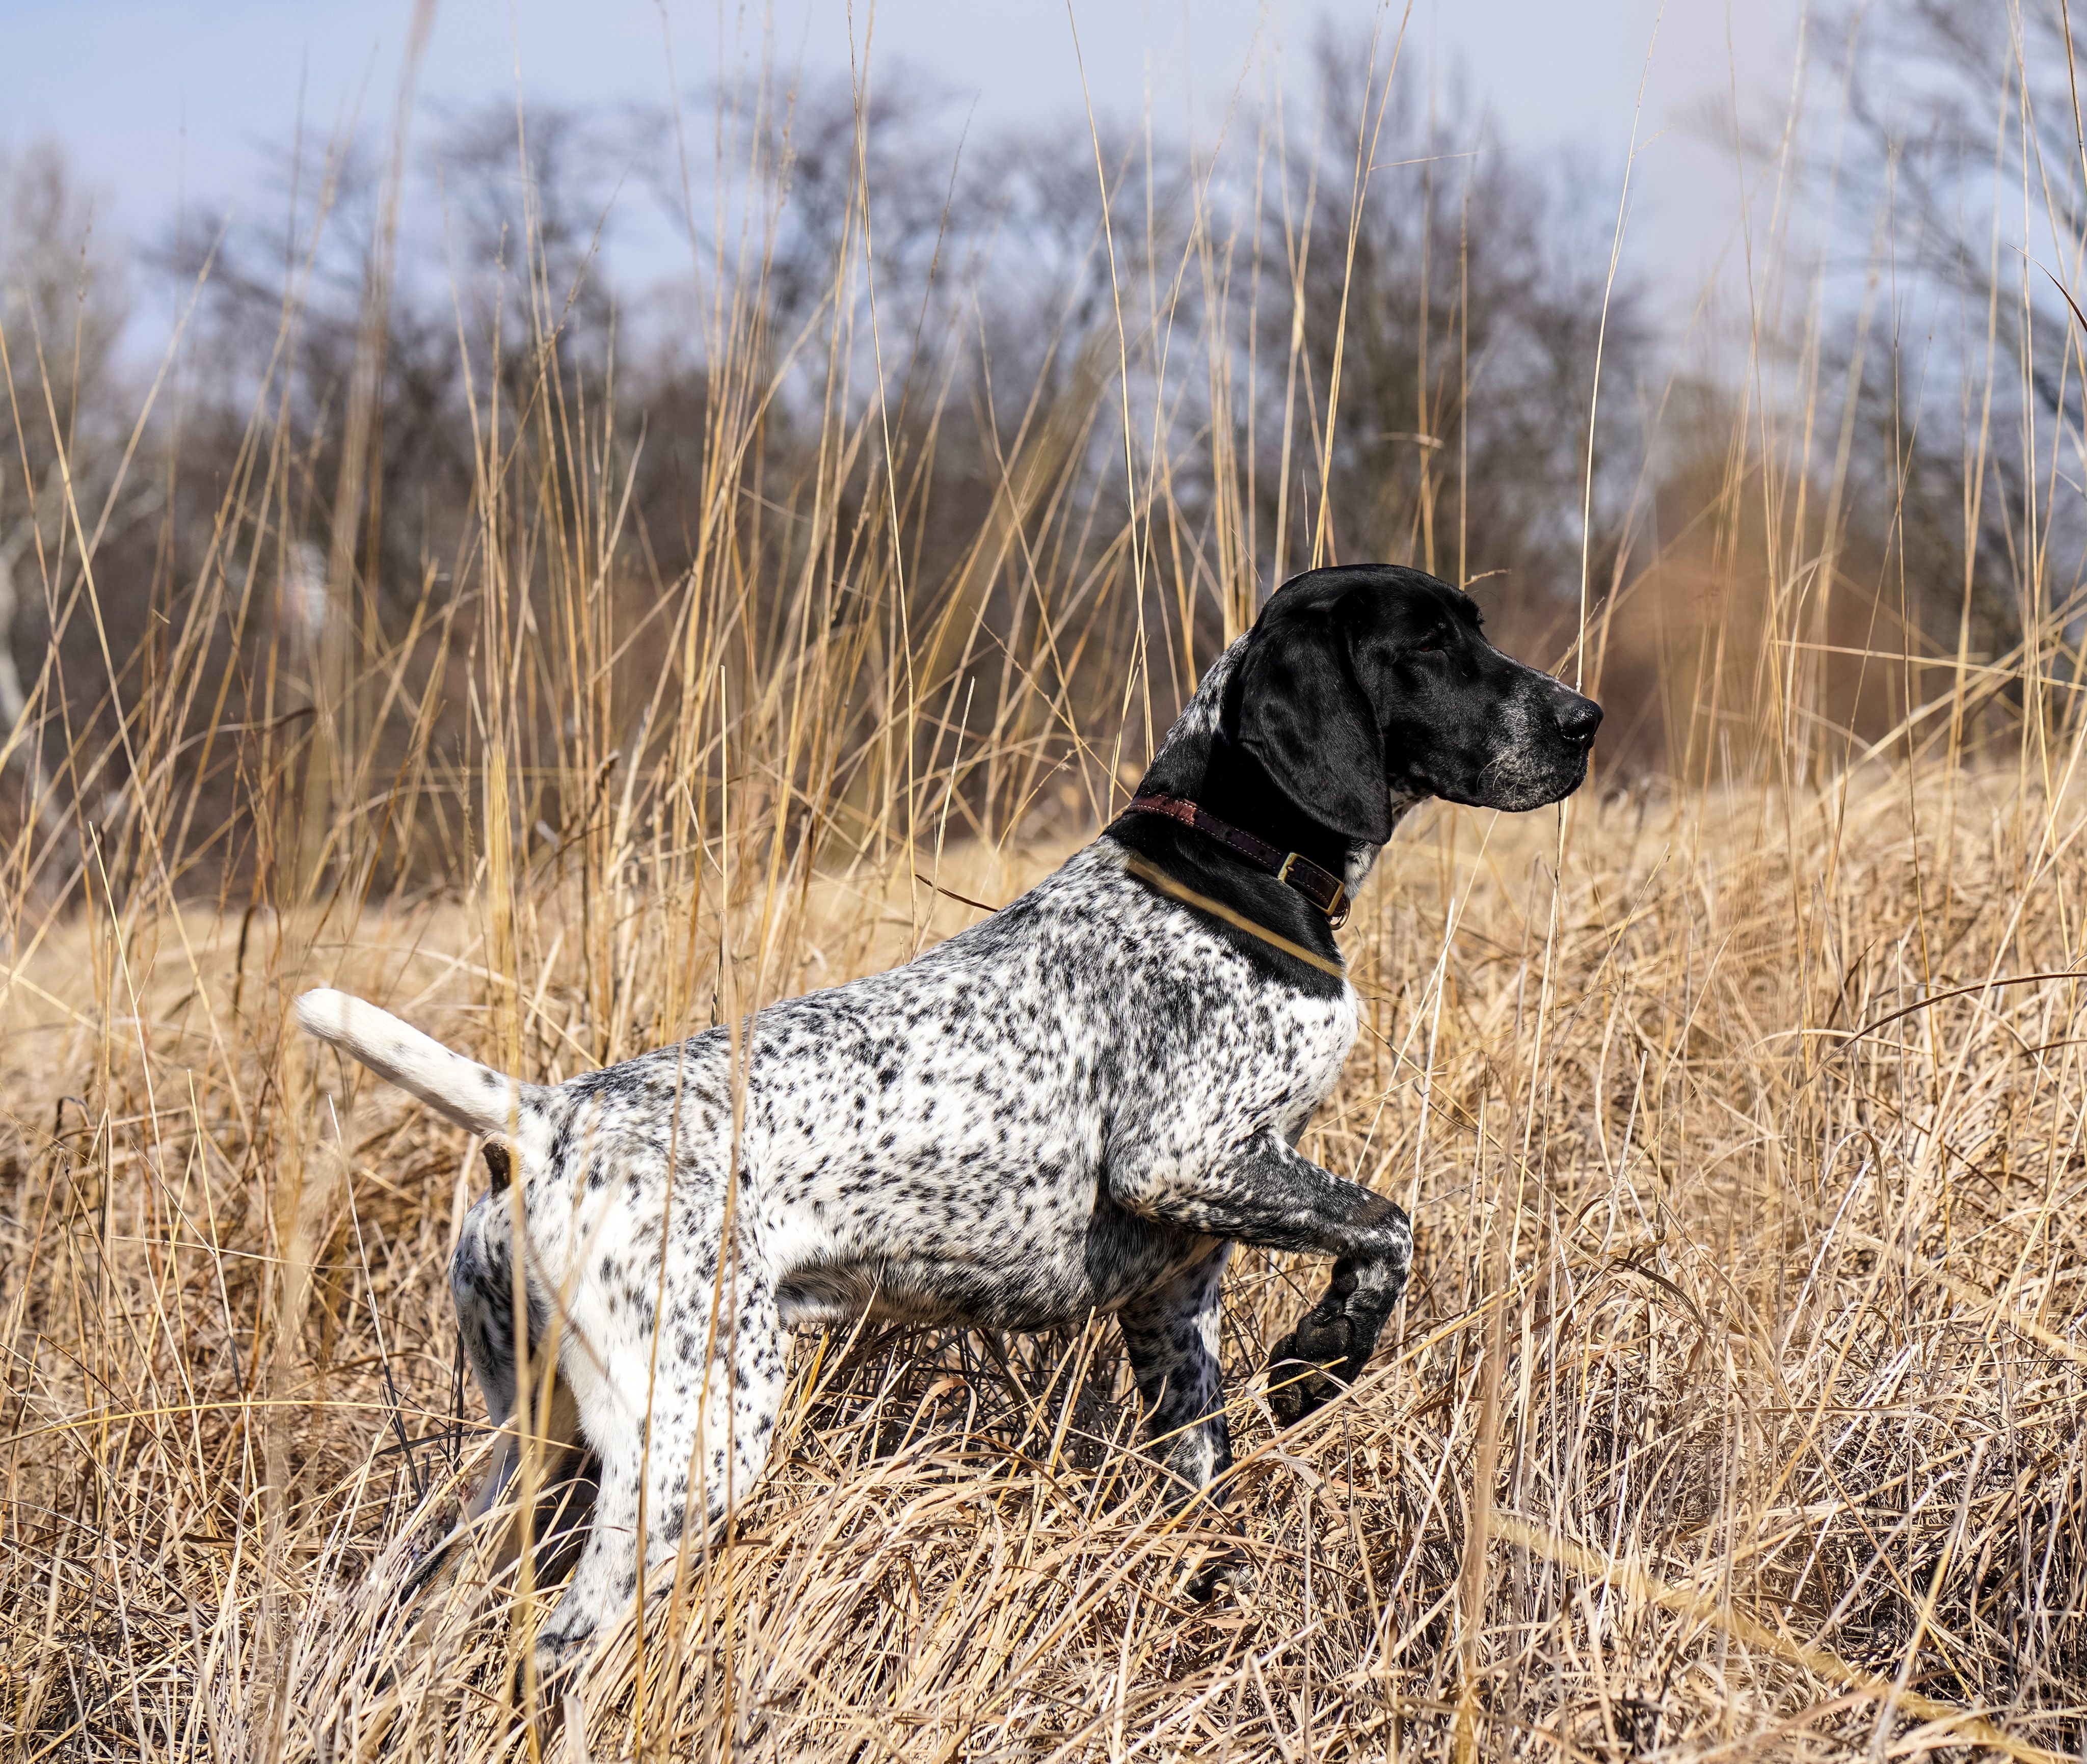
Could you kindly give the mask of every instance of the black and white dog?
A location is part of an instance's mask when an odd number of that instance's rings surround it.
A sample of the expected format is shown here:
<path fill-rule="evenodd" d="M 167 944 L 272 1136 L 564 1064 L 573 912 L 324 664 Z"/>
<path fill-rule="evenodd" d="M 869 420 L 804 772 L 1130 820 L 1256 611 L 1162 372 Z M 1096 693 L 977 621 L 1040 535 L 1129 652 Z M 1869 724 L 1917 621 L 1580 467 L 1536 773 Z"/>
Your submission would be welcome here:
<path fill-rule="evenodd" d="M 1516 812 L 1559 800 L 1583 781 L 1599 707 L 1491 646 L 1467 595 L 1415 570 L 1364 565 L 1316 570 L 1287 582 L 1204 678 L 1122 816 L 1039 887 L 904 967 L 760 1011 L 738 1045 L 724 1029 L 553 1087 L 522 1083 L 453 1053 L 370 1005 L 329 990 L 297 1000 L 302 1025 L 488 1141 L 495 1187 L 470 1212 L 450 1272 L 467 1352 L 496 1421 L 516 1404 L 516 1318 L 556 1366 L 600 1474 L 593 1521 L 570 1587 L 537 1645 L 547 1670 L 570 1662 L 636 1595 L 670 1585 L 685 1530 L 715 1523 L 762 1472 L 784 1383 L 784 1331 L 877 1317 L 1028 1331 L 1115 1314 L 1165 1467 L 1184 1498 L 1231 1463 L 1217 1357 L 1219 1284 L 1233 1242 L 1335 1257 L 1328 1291 L 1272 1354 L 1270 1402 L 1286 1424 L 1316 1410 L 1360 1374 L 1406 1280 L 1412 1238 L 1398 1206 L 1302 1158 L 1293 1147 L 1339 1075 L 1359 1020 L 1332 931 L 1404 811 L 1428 797 Z"/>

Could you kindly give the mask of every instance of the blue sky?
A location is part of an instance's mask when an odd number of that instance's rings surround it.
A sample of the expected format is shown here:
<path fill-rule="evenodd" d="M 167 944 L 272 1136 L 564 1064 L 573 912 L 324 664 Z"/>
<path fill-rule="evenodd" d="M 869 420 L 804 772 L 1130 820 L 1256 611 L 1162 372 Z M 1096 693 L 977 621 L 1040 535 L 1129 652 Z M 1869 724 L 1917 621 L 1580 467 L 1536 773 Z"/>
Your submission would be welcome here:
<path fill-rule="evenodd" d="M 321 134 L 357 103 L 373 121 L 390 117 L 412 0 L 0 0 L 0 37 L 15 73 L 0 123 L 0 148 L 53 135 L 108 196 L 116 225 L 135 234 L 156 230 L 183 198 L 213 208 L 256 187 L 262 143 L 286 138 L 301 113 Z M 1539 151 L 1573 147 L 1611 188 L 1622 174 L 1649 46 L 1654 49 L 1638 133 L 1653 139 L 1637 161 L 1630 250 L 1685 300 L 1730 245 L 1740 205 L 1732 152 L 1705 138 L 1700 121 L 1715 104 L 1774 107 L 1787 89 L 1802 0 L 1414 0 L 1404 53 L 1494 113 L 1509 141 Z M 1364 0 L 1174 0 L 1172 5 L 1052 0 L 884 0 L 873 11 L 874 62 L 926 70 L 983 121 L 1079 116 L 1085 83 L 1097 107 L 1212 133 L 1244 68 L 1304 67 L 1319 18 L 1399 23 L 1403 6 L 1380 9 Z M 732 62 L 758 53 L 761 20 L 768 19 L 779 62 L 842 72 L 873 26 L 867 0 L 441 0 L 419 85 L 425 102 L 450 105 L 513 94 L 518 77 L 526 101 L 660 104 L 672 96 L 668 53 L 683 91 L 715 81 Z"/>

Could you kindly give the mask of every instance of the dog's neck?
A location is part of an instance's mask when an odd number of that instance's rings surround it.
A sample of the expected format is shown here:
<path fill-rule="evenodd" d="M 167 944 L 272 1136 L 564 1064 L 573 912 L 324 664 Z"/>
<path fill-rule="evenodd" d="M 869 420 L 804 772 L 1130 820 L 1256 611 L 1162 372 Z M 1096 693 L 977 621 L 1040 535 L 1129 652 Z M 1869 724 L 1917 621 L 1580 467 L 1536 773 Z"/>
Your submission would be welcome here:
<path fill-rule="evenodd" d="M 1369 876 L 1382 846 L 1355 840 L 1320 822 L 1277 786 L 1258 761 L 1228 737 L 1223 726 L 1223 701 L 1248 639 L 1243 636 L 1227 648 L 1205 673 L 1193 696 L 1169 731 L 1137 788 L 1140 795 L 1165 794 L 1191 799 L 1219 819 L 1282 850 L 1295 851 L 1340 877 L 1351 898 Z M 1394 825 L 1418 800 L 1393 799 L 1391 818 Z"/>

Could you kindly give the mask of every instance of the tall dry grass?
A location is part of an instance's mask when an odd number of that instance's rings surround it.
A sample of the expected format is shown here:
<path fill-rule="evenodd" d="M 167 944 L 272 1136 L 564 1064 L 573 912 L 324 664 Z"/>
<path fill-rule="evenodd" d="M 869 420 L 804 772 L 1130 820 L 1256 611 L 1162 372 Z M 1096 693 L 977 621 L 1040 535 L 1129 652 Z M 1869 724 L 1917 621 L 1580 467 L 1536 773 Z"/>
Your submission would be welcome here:
<path fill-rule="evenodd" d="M 1899 685 L 1892 739 L 1859 746 L 1834 727 L 1820 497 L 1837 500 L 1818 350 L 1734 432 L 1664 606 L 1657 567 L 1620 599 L 1662 666 L 1675 763 L 1521 820 L 1436 807 L 1402 833 L 1344 936 L 1367 1029 L 1307 1153 L 1401 1199 L 1416 1221 L 1416 1278 L 1369 1377 L 1343 1402 L 1278 1434 L 1254 1382 L 1262 1350 L 1315 1290 L 1313 1264 L 1247 1252 L 1230 1280 L 1224 1337 L 1250 1593 L 1205 1607 L 1181 1597 L 1180 1562 L 1210 1537 L 1163 1511 L 1135 1447 L 1137 1405 L 1110 1324 L 1039 1340 L 871 1331 L 801 1340 L 770 1475 L 642 1635 L 625 1634 L 553 1710 L 514 1674 L 555 1566 L 395 1603 L 484 1449 L 442 1275 L 478 1172 L 467 1144 L 285 1030 L 286 1000 L 314 982 L 348 984 L 509 1070 L 554 1079 L 908 955 L 1020 890 L 1111 812 L 1194 669 L 1253 612 L 1248 466 L 1169 428 L 1167 314 L 1118 313 L 1115 345 L 1033 403 L 958 568 L 932 582 L 908 573 L 928 506 L 894 387 L 855 227 L 818 320 L 832 364 L 810 466 L 787 485 L 747 478 L 782 365 L 804 343 L 765 330 L 763 216 L 731 200 L 702 275 L 711 383 L 687 572 L 649 592 L 621 520 L 635 441 L 554 346 L 570 293 L 532 263 L 527 378 L 479 377 L 475 525 L 397 619 L 379 619 L 353 519 L 312 565 L 288 514 L 311 490 L 280 404 L 257 398 L 207 565 L 172 591 L 142 664 L 108 656 L 113 734 L 45 676 L 23 712 L 46 735 L 12 851 L 0 1246 L 5 1498 L 0 1728 L 9 1758 L 1210 1758 L 2073 1756 L 2087 1715 L 2080 1437 L 2087 806 L 2063 589 L 2027 557 L 2027 637 L 2012 656 L 1863 655 Z M 1283 477 L 1329 445 L 1338 391 L 1291 373 Z M 44 586 L 96 616 L 93 508 L 75 508 Z M 347 389 L 337 507 L 362 507 L 372 436 L 368 379 Z M 1114 533 L 1067 486 L 1095 445 L 1125 462 Z M 1181 351 L 1221 427 L 1251 391 L 1216 346 Z M 1170 276 L 1223 287 L 1225 245 L 1197 218 Z M 2019 737 L 1967 745 L 2002 682 Z M 251 904 L 198 897 L 203 873 L 250 878 Z M 1568 654 L 1597 667 L 1624 628 L 1620 613 Z M 237 780 L 221 825 L 203 780 Z"/>

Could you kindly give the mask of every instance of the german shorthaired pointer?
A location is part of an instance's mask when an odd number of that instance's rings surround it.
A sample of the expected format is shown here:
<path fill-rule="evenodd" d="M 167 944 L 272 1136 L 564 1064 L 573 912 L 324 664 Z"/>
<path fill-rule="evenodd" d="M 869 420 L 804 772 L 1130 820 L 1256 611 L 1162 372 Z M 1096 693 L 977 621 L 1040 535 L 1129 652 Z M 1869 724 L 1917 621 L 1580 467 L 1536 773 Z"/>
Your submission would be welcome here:
<path fill-rule="evenodd" d="M 1568 795 L 1584 778 L 1599 707 L 1491 646 L 1467 595 L 1414 569 L 1365 565 L 1320 569 L 1289 581 L 1208 672 L 1121 816 L 1030 893 L 899 969 L 762 1009 L 735 1044 L 727 1028 L 553 1087 L 520 1082 L 455 1054 L 369 1004 L 329 990 L 297 1000 L 302 1025 L 487 1141 L 495 1187 L 470 1212 L 450 1271 L 466 1345 L 489 1409 L 504 1421 L 516 1404 L 518 1316 L 536 1352 L 552 1353 L 579 1434 L 600 1463 L 594 1519 L 569 1588 L 538 1641 L 539 1664 L 557 1670 L 647 1592 L 670 1586 L 686 1528 L 698 1541 L 762 1471 L 784 1383 L 784 1332 L 874 1317 L 1029 1331 L 1115 1314 L 1166 1471 L 1184 1499 L 1223 1475 L 1231 1461 L 1217 1361 L 1219 1283 L 1233 1242 L 1335 1258 L 1327 1292 L 1272 1353 L 1269 1401 L 1283 1424 L 1309 1415 L 1360 1374 L 1406 1281 L 1412 1238 L 1398 1205 L 1310 1163 L 1293 1148 L 1339 1074 L 1359 1022 L 1333 931 L 1404 811 L 1427 798 L 1524 812 Z M 525 1289 L 517 1305 L 511 1222 L 520 1219 Z M 512 1430 L 480 1509 L 512 1472 Z"/>

